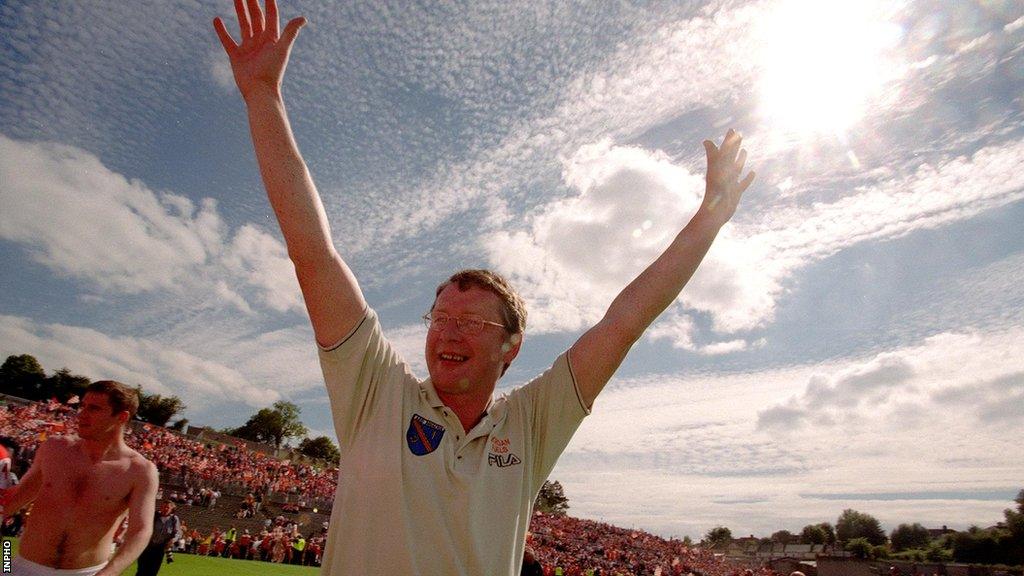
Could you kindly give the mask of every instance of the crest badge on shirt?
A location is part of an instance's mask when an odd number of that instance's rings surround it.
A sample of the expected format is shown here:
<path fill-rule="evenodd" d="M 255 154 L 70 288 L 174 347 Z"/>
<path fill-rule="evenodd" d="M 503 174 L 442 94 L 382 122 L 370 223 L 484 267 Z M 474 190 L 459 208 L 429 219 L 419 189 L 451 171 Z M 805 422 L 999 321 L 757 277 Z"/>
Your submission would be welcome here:
<path fill-rule="evenodd" d="M 411 419 L 409 427 L 406 433 L 406 439 L 410 450 L 414 455 L 421 456 L 431 453 L 439 446 L 445 431 L 445 427 L 424 418 L 418 414 L 414 414 Z"/>

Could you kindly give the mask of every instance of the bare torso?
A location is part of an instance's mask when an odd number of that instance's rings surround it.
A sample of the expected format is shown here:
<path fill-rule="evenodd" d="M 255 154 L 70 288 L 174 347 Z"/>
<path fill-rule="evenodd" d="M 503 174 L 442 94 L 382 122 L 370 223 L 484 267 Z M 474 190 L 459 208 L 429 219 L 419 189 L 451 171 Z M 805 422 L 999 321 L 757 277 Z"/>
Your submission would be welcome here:
<path fill-rule="evenodd" d="M 58 437 L 48 441 L 47 450 L 39 455 L 43 482 L 33 504 L 20 545 L 19 554 L 29 561 L 60 569 L 74 569 L 96 566 L 109 561 L 114 533 L 127 512 L 132 491 L 144 481 L 150 464 L 137 452 L 123 445 L 95 461 L 84 449 L 84 441 L 74 437 Z"/>

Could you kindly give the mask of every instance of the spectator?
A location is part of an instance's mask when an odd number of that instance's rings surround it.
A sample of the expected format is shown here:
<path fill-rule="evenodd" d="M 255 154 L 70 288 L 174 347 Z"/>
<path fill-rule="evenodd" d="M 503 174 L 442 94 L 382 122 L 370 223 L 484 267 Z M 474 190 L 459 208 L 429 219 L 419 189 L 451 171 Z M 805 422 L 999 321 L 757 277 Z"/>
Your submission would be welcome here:
<path fill-rule="evenodd" d="M 522 567 L 520 573 L 521 576 L 543 576 L 543 568 L 539 561 L 536 558 L 533 549 L 528 546 L 524 549 L 524 557 Z"/>
<path fill-rule="evenodd" d="M 181 522 L 178 516 L 174 514 L 175 504 L 170 501 L 165 501 L 156 512 L 153 525 L 153 530 L 149 543 L 138 558 L 136 576 L 157 576 L 166 555 L 167 562 L 172 562 L 171 546 L 180 536 L 182 532 Z"/>

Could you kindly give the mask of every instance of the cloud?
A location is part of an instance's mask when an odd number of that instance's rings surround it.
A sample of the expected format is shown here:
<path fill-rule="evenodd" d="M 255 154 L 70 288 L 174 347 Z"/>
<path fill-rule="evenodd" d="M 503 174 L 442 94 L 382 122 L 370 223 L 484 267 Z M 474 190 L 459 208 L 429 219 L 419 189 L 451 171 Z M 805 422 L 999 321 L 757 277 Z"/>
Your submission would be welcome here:
<path fill-rule="evenodd" d="M 1017 330 L 986 335 L 946 333 L 927 338 L 920 345 L 880 353 L 868 359 L 826 372 L 818 372 L 807 378 L 803 392 L 782 403 L 759 411 L 757 421 L 758 430 L 784 432 L 813 422 L 816 428 L 846 428 L 859 422 L 893 418 L 905 424 L 928 426 L 928 413 L 941 413 L 948 406 L 957 406 L 960 413 L 971 417 L 958 421 L 957 425 L 986 426 L 1020 421 L 1024 415 L 1019 409 L 1024 403 L 1024 375 L 1018 362 L 1005 356 L 1014 345 L 1012 338 Z"/>
<path fill-rule="evenodd" d="M 909 176 L 890 178 L 851 190 L 835 201 L 758 210 L 756 192 L 747 202 L 753 205 L 742 221 L 725 227 L 673 309 L 652 327 L 651 338 L 670 338 L 678 348 L 695 349 L 693 323 L 685 317 L 696 312 L 710 314 L 714 331 L 730 335 L 763 327 L 773 319 L 775 308 L 795 270 L 861 242 L 895 239 L 916 231 L 939 227 L 1024 198 L 1024 173 L 1015 168 L 1024 162 L 1024 140 L 983 147 L 970 156 L 959 156 L 934 164 L 922 164 Z M 659 255 L 698 206 L 704 178 L 671 161 L 664 153 L 602 141 L 581 148 L 565 161 L 563 181 L 577 191 L 577 195 L 550 203 L 534 212 L 523 228 L 502 230 L 484 235 L 481 241 L 493 266 L 521 286 L 531 311 L 532 329 L 542 332 L 576 330 L 596 322 L 619 290 Z M 706 349 L 712 351 L 739 349 L 735 337 Z"/>
<path fill-rule="evenodd" d="M 229 60 L 226 54 L 219 45 L 217 48 L 209 52 L 207 59 L 209 67 L 209 72 L 214 84 L 226 93 L 233 93 L 237 90 Z"/>
<path fill-rule="evenodd" d="M 711 344 L 700 348 L 700 353 L 707 355 L 715 355 L 726 354 L 746 350 L 749 346 L 748 342 L 744 340 L 732 340 Z"/>
<path fill-rule="evenodd" d="M 933 392 L 930 398 L 937 403 L 957 403 L 962 405 L 971 406 L 979 424 L 985 426 L 1015 426 L 1024 421 L 1024 370 L 1002 376 L 970 383 Z"/>
<path fill-rule="evenodd" d="M 256 294 L 260 301 L 268 307 L 279 312 L 293 311 L 304 311 L 304 303 L 298 287 L 294 268 L 287 254 L 287 249 L 279 240 L 250 224 L 246 224 L 239 228 L 232 239 L 223 259 L 224 267 L 236 277 L 244 280 L 246 284 L 257 289 Z"/>
<path fill-rule="evenodd" d="M 252 225 L 243 225 L 231 236 L 212 199 L 202 199 L 198 207 L 189 199 L 173 193 L 153 191 L 140 181 L 130 180 L 104 166 L 94 155 L 75 147 L 58 144 L 21 142 L 0 135 L 0 177 L 6 184 L 0 191 L 0 237 L 24 246 L 32 259 L 62 276 L 84 281 L 102 293 L 135 294 L 145 293 L 196 294 L 201 302 L 214 295 L 223 303 L 249 313 L 254 302 L 277 312 L 302 312 L 304 308 L 294 273 L 282 242 Z"/>
<path fill-rule="evenodd" d="M 821 426 L 835 425 L 839 421 L 849 421 L 849 415 L 870 403 L 869 409 L 886 404 L 893 392 L 914 378 L 915 370 L 911 363 L 901 355 L 887 353 L 879 355 L 867 362 L 846 368 L 833 375 L 817 374 L 809 379 L 803 395 L 788 402 L 765 410 L 758 414 L 758 428 L 763 430 L 774 429 L 783 431 L 810 423 Z"/>
<path fill-rule="evenodd" d="M 0 176 L 7 183 L 0 193 L 0 237 L 25 244 L 36 261 L 64 275 L 88 278 L 105 288 L 128 293 L 171 288 L 179 281 L 183 270 L 201 263 L 206 258 L 205 250 L 194 228 L 192 203 L 188 199 L 170 194 L 158 194 L 105 168 L 95 157 L 79 149 L 60 145 L 26 144 L 0 136 Z"/>
<path fill-rule="evenodd" d="M 672 373 L 613 379 L 595 403 L 594 413 L 586 418 L 551 476 L 564 484 L 575 513 L 625 526 L 642 525 L 665 534 L 700 535 L 715 525 L 729 525 L 735 533 L 767 534 L 784 527 L 794 531 L 806 524 L 835 519 L 843 508 L 851 507 L 875 514 L 889 530 L 907 519 L 940 525 L 960 517 L 958 528 L 995 522 L 1009 502 L 940 494 L 1005 490 L 1006 480 L 1023 474 L 1024 451 L 1011 432 L 1021 425 L 1024 363 L 1016 352 L 1024 331 L 1017 326 L 993 332 L 937 334 L 910 345 L 862 358 L 842 358 L 823 364 L 798 365 L 745 373 L 687 374 Z M 935 498 L 893 500 L 876 496 L 882 493 L 910 493 L 935 492 Z M 726 499 L 737 503 L 726 507 L 713 502 Z M 807 486 L 815 486 L 818 496 L 807 495 Z"/>
<path fill-rule="evenodd" d="M 595 322 L 623 285 L 622 280 L 638 273 L 673 239 L 679 222 L 698 205 L 702 179 L 671 163 L 667 157 L 631 147 L 612 147 L 608 140 L 583 148 L 566 163 L 564 179 L 580 191 L 578 196 L 550 204 L 534 218 L 528 230 L 511 233 L 500 231 L 484 238 L 482 242 L 493 265 L 512 278 L 525 294 L 531 314 L 531 329 L 542 332 L 573 330 Z"/>
<path fill-rule="evenodd" d="M 253 407 L 268 405 L 281 398 L 279 392 L 267 386 L 257 385 L 245 374 L 234 367 L 178 349 L 152 339 L 106 334 L 90 328 L 51 323 L 38 323 L 26 318 L 0 315 L 0 337 L 8 354 L 31 353 L 49 372 L 65 366 L 94 380 L 107 378 L 119 380 L 133 386 L 141 386 L 145 392 L 180 396 L 193 411 L 208 414 L 212 407 L 242 402 Z"/>
<path fill-rule="evenodd" d="M 518 94 L 536 85 L 542 101 L 532 101 L 509 117 L 498 113 L 495 125 L 472 126 L 469 140 L 473 145 L 468 154 L 458 154 L 459 161 L 437 158 L 434 169 L 416 187 L 403 190 L 406 201 L 395 208 L 384 194 L 369 212 L 352 215 L 348 207 L 336 217 L 374 230 L 374 235 L 345 240 L 351 249 L 362 250 L 386 241 L 420 234 L 461 213 L 485 206 L 490 215 L 500 221 L 504 197 L 511 196 L 517 202 L 536 203 L 536 198 L 522 198 L 521 188 L 541 181 L 547 189 L 558 169 L 551 159 L 573 154 L 577 149 L 604 136 L 630 137 L 653 125 L 732 98 L 743 92 L 754 71 L 746 54 L 754 48 L 746 31 L 764 9 L 764 2 L 731 9 L 697 11 L 685 8 L 682 14 L 645 23 L 646 33 L 631 35 L 607 53 L 593 45 L 587 53 L 560 52 L 547 56 L 546 62 L 580 58 L 598 60 L 593 64 L 574 69 L 568 76 L 539 82 L 550 73 L 549 66 L 522 72 Z M 521 74 L 517 69 L 504 69 L 505 56 L 495 58 L 498 74 Z M 501 97 L 491 94 L 485 104 L 489 109 Z M 474 45 L 464 48 L 470 54 L 480 49 Z"/>
<path fill-rule="evenodd" d="M 416 324 L 385 328 L 384 334 L 401 358 L 408 364 L 410 369 L 417 377 L 424 378 L 428 376 L 424 353 L 424 349 L 426 338 L 426 327 L 421 323 Z"/>

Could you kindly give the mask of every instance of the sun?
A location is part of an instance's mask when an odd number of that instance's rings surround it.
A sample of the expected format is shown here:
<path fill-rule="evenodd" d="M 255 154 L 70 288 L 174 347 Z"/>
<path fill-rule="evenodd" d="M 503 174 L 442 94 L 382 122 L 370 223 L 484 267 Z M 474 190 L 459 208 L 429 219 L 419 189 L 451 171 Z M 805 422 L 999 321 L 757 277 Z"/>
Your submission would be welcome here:
<path fill-rule="evenodd" d="M 774 130 L 790 135 L 843 134 L 865 115 L 884 87 L 899 75 L 893 54 L 902 37 L 902 29 L 891 21 L 899 2 L 877 0 L 781 0 L 759 27 L 761 114 Z"/>

